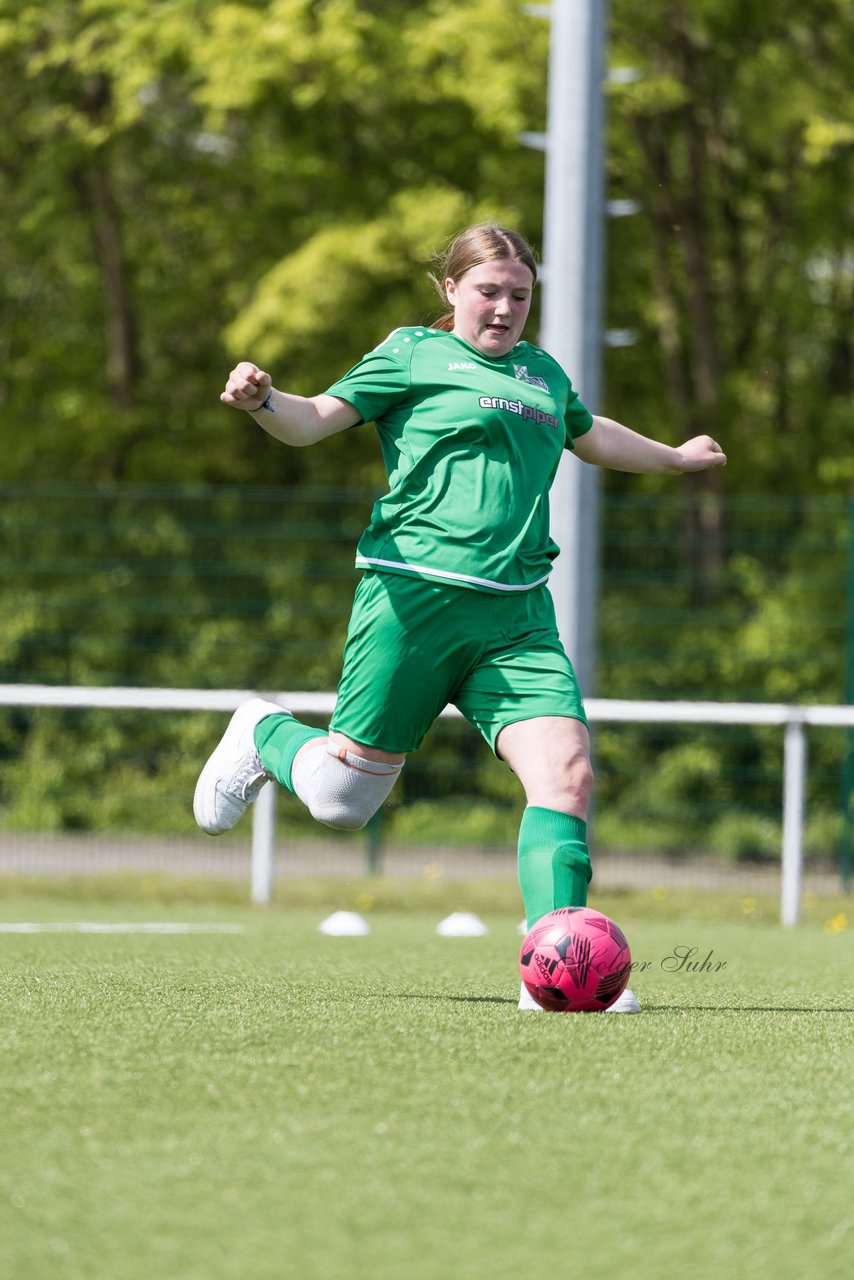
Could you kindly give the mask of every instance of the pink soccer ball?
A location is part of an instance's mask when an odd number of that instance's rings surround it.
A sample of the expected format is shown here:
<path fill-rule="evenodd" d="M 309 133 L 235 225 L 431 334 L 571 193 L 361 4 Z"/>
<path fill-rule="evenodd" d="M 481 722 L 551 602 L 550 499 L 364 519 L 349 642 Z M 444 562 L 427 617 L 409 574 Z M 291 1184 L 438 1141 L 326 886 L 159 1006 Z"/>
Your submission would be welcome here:
<path fill-rule="evenodd" d="M 603 1011 L 616 1000 L 627 986 L 631 970 L 631 953 L 625 936 L 615 922 L 601 912 L 585 907 L 568 907 L 555 910 L 540 919 L 527 933 L 520 952 L 520 970 L 524 986 L 539 1005 L 549 1011 Z"/>

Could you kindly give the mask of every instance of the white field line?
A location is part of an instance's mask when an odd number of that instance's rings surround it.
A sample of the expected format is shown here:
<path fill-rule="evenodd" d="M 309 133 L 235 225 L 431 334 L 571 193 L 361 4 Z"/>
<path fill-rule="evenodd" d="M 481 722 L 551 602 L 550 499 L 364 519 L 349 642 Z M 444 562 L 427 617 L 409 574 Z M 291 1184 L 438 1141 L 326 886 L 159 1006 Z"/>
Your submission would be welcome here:
<path fill-rule="evenodd" d="M 114 923 L 84 922 L 22 922 L 0 923 L 0 933 L 21 933 L 64 932 L 119 934 L 139 933 L 166 934 L 215 933 L 233 934 L 243 932 L 246 926 L 234 924 L 148 923 L 122 922 Z"/>

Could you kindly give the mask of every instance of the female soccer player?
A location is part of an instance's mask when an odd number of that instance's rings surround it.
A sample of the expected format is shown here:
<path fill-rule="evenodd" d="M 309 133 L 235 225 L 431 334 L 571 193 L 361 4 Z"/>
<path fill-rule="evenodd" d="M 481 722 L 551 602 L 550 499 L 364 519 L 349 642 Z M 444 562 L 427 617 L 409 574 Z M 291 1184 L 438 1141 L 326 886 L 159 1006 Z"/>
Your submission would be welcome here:
<path fill-rule="evenodd" d="M 520 234 L 485 223 L 463 231 L 452 243 L 433 281 L 449 310 L 434 324 L 397 329 L 323 394 L 306 398 L 274 388 L 269 373 L 246 361 L 231 371 L 221 401 L 251 413 L 261 428 L 288 445 L 305 446 L 364 422 L 374 421 L 388 475 L 388 493 L 377 502 L 355 557 L 363 576 L 356 590 L 334 714 L 328 732 L 303 725 L 276 703 L 254 698 L 239 707 L 200 776 L 193 801 L 197 823 L 212 836 L 233 828 L 270 777 L 292 790 L 318 821 L 351 830 L 363 827 L 388 796 L 405 762 L 447 703 L 454 704 L 519 778 L 527 799 L 517 843 L 519 878 L 528 927 L 554 908 L 586 904 L 591 867 L 586 841 L 586 814 L 592 779 L 588 732 L 581 692 L 559 638 L 547 580 L 558 549 L 550 537 L 548 496 L 564 448 L 586 463 L 634 473 L 686 473 L 726 464 L 725 454 L 711 437 L 699 436 L 674 449 L 586 410 L 562 368 L 546 352 L 521 339 L 538 273 L 533 251 Z M 611 1009 L 636 1012 L 639 1004 L 630 991 Z M 537 1008 L 523 987 L 520 1008 Z"/>

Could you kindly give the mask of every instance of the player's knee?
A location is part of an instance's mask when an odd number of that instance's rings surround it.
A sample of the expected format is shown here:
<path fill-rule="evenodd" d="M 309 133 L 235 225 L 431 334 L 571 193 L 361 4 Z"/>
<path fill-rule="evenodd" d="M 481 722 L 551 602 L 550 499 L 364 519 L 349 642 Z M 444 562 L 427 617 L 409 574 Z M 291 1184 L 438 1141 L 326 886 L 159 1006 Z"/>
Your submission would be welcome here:
<path fill-rule="evenodd" d="M 575 812 L 578 805 L 586 807 L 592 791 L 594 777 L 589 755 L 580 751 L 561 762 L 558 774 L 557 784 L 565 800 L 571 803 Z"/>
<path fill-rule="evenodd" d="M 384 802 L 399 776 L 402 766 L 366 760 L 349 752 L 335 754 L 328 750 L 319 749 L 307 754 L 305 760 L 296 762 L 292 775 L 294 790 L 316 820 L 338 829 L 357 830 L 363 828 Z"/>
<path fill-rule="evenodd" d="M 315 820 L 331 827 L 342 830 L 359 830 L 364 828 L 380 807 L 385 796 L 376 801 L 364 793 L 360 795 L 350 795 L 345 797 L 338 794 L 332 796 L 320 795 L 313 798 L 309 806 L 309 811 Z"/>
<path fill-rule="evenodd" d="M 581 756 L 571 765 L 571 779 L 573 785 L 584 798 L 588 799 L 592 791 L 594 780 L 594 772 L 589 757 Z"/>

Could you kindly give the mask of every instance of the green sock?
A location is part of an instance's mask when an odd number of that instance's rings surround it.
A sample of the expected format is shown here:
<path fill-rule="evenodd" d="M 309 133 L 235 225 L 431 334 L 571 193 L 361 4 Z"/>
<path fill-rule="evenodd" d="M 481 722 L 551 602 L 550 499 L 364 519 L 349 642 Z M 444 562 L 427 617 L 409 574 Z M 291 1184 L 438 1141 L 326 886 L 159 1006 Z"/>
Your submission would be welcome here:
<path fill-rule="evenodd" d="M 520 828 L 518 846 L 518 876 L 529 930 L 540 917 L 560 907 L 586 906 L 588 885 L 592 872 L 586 841 L 586 823 L 583 819 L 546 808 L 528 806 L 524 812 Z"/>
<path fill-rule="evenodd" d="M 313 738 L 327 736 L 324 730 L 303 725 L 290 715 L 273 713 L 259 721 L 254 730 L 255 745 L 263 765 L 278 781 L 292 791 L 291 772 L 294 759 L 300 747 Z"/>

